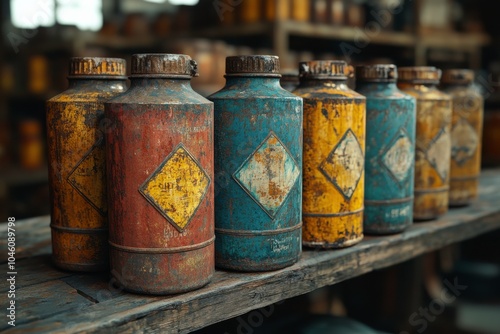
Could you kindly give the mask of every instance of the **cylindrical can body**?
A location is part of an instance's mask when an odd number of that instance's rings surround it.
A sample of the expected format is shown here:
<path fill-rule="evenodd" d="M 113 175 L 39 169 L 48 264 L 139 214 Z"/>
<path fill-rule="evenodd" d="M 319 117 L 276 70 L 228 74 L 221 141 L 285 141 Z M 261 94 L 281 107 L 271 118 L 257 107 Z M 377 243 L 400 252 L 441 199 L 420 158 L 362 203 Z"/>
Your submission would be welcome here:
<path fill-rule="evenodd" d="M 357 82 L 356 91 L 367 98 L 366 123 L 366 148 L 364 233 L 383 234 L 397 233 L 402 231 L 412 224 L 413 220 L 414 165 L 415 147 L 416 105 L 415 99 L 397 89 L 395 76 L 391 79 L 383 79 L 361 78 L 361 74 L 370 74 L 365 70 L 374 69 L 377 65 L 358 68 L 357 75 L 359 74 Z M 378 65 L 382 67 L 388 68 L 388 65 Z M 395 74 L 396 69 L 394 65 L 392 68 Z"/>
<path fill-rule="evenodd" d="M 412 80 L 410 75 L 414 68 L 399 68 L 400 79 L 398 86 L 404 92 L 415 97 L 417 101 L 416 134 L 414 209 L 413 214 L 414 220 L 431 220 L 443 215 L 448 211 L 448 205 L 450 170 L 451 144 L 451 127 L 452 105 L 451 98 L 446 94 L 438 90 L 436 86 L 439 82 L 440 72 L 432 67 L 431 71 L 439 74 L 431 80 L 420 79 Z M 419 69 L 429 69 L 427 68 L 415 68 Z"/>
<path fill-rule="evenodd" d="M 107 212 L 104 134 L 108 129 L 109 122 L 104 116 L 104 102 L 126 90 L 125 61 L 121 59 L 99 58 L 72 58 L 70 70 L 70 88 L 49 100 L 46 105 L 47 133 L 49 169 L 49 181 L 51 200 L 51 221 L 53 261 L 59 268 L 76 271 L 93 271 L 106 270 L 108 266 L 108 225 Z"/>
<path fill-rule="evenodd" d="M 364 168 L 365 148 L 365 122 L 366 102 L 363 96 L 349 89 L 346 84 L 347 80 L 344 73 L 346 67 L 344 62 L 322 61 L 301 63 L 301 83 L 294 93 L 304 99 L 304 144 L 303 209 L 303 244 L 309 247 L 338 248 L 352 245 L 362 240 L 363 234 Z M 331 72 L 334 67 L 339 68 L 324 79 L 321 73 Z"/>
<path fill-rule="evenodd" d="M 226 66 L 226 87 L 208 98 L 214 102 L 215 112 L 215 125 L 216 213 L 216 267 L 242 271 L 263 271 L 279 269 L 291 265 L 297 261 L 301 253 L 302 143 L 302 99 L 281 88 L 279 84 L 279 65 L 277 57 L 269 56 L 227 57 Z"/>
<path fill-rule="evenodd" d="M 184 292 L 206 285 L 212 277 L 214 269 L 213 164 L 213 104 L 192 90 L 189 80 L 195 64 L 188 56 L 160 54 L 147 55 L 133 55 L 131 85 L 128 92 L 105 104 L 106 117 L 110 119 L 114 130 L 106 135 L 107 160 L 109 192 L 110 246 L 111 274 L 127 290 L 139 293 L 154 294 L 167 294 Z"/>
<path fill-rule="evenodd" d="M 481 166 L 481 149 L 484 102 L 482 96 L 479 91 L 472 86 L 474 78 L 474 72 L 470 70 L 449 70 L 444 72 L 443 79 L 443 90 L 453 98 L 453 109 L 451 131 L 451 158 L 449 204 L 451 206 L 461 206 L 466 205 L 478 197 L 479 177 Z"/>

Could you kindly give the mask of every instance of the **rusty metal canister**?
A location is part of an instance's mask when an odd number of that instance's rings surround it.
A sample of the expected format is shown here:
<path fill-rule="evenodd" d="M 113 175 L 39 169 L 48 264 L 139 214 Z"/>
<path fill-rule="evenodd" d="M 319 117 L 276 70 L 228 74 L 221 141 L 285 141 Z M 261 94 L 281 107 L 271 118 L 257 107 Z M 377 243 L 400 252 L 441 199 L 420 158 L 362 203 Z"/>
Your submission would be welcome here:
<path fill-rule="evenodd" d="M 235 56 L 226 58 L 226 86 L 208 98 L 214 102 L 215 118 L 216 222 L 216 267 L 244 271 L 263 271 L 279 269 L 291 265 L 297 261 L 301 253 L 302 143 L 302 99 L 281 88 L 278 56 Z"/>
<path fill-rule="evenodd" d="M 198 73 L 196 62 L 186 55 L 166 54 L 137 54 L 132 56 L 131 73 L 131 87 L 127 92 L 105 104 L 106 117 L 110 119 L 114 130 L 106 135 L 107 164 L 109 192 L 110 258 L 112 276 L 127 290 L 139 293 L 154 294 L 168 294 L 184 292 L 204 286 L 210 281 L 214 271 L 213 133 L 213 104 L 192 90 L 189 80 Z"/>
<path fill-rule="evenodd" d="M 397 87 L 397 69 L 395 65 L 373 65 L 371 66 L 359 66 L 356 70 L 356 91 L 367 98 L 366 125 L 365 206 L 364 219 L 364 232 L 374 234 L 388 234 L 401 232 L 413 223 L 414 162 L 415 150 L 416 100 L 411 96 L 400 91 Z"/>
<path fill-rule="evenodd" d="M 304 154 L 303 199 L 303 245 L 311 247 L 334 248 L 346 247 L 358 243 L 363 237 L 364 174 L 365 158 L 365 128 L 366 98 L 347 87 L 347 64 L 343 61 L 324 61 L 302 62 L 299 67 L 300 77 L 300 85 L 293 93 L 304 98 Z"/>
<path fill-rule="evenodd" d="M 46 110 L 50 194 L 51 198 L 51 221 L 53 261 L 59 267 L 66 270 L 81 271 L 93 271 L 106 270 L 108 266 L 108 224 L 107 213 L 104 132 L 107 128 L 107 121 L 104 117 L 104 102 L 126 90 L 126 65 L 124 59 L 84 57 L 86 58 L 71 58 L 69 72 L 69 89 L 47 101 Z"/>
<path fill-rule="evenodd" d="M 484 105 L 483 97 L 478 89 L 473 86 L 474 78 L 474 71 L 465 69 L 451 69 L 445 71 L 441 80 L 443 91 L 451 96 L 453 100 L 453 107 L 451 135 L 451 156 L 449 202 L 449 206 L 461 206 L 466 205 L 478 197 L 479 177 L 481 166 L 481 148 Z"/>
<path fill-rule="evenodd" d="M 406 67 L 399 69 L 398 85 L 401 90 L 415 97 L 417 101 L 415 164 L 414 199 L 414 220 L 429 220 L 434 219 L 444 214 L 448 211 L 451 147 L 451 133 L 452 101 L 450 96 L 437 89 L 441 76 L 441 71 L 433 67 Z"/>

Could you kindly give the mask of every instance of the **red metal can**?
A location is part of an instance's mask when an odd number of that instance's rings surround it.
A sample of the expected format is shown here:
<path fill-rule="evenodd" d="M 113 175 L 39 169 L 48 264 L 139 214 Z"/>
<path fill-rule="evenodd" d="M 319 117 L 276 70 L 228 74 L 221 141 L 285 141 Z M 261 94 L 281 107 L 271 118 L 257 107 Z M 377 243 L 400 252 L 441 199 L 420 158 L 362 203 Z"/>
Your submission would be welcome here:
<path fill-rule="evenodd" d="M 112 276 L 129 291 L 151 294 L 167 294 L 184 292 L 204 286 L 210 281 L 214 271 L 214 221 L 213 178 L 213 104 L 192 90 L 189 80 L 197 74 L 197 64 L 189 56 L 169 54 L 139 54 L 132 57 L 131 87 L 127 93 L 105 104 L 105 112 L 115 130 L 107 134 L 107 166 L 109 191 L 110 257 Z"/>

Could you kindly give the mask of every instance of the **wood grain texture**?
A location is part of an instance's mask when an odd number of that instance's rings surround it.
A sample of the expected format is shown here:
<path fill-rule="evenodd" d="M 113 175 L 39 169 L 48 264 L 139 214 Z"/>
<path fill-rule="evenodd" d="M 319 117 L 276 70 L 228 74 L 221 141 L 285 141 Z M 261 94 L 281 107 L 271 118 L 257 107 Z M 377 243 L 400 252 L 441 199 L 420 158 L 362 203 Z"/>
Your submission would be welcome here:
<path fill-rule="evenodd" d="M 186 333 L 276 302 L 312 291 L 324 286 L 338 283 L 371 271 L 393 265 L 454 243 L 469 239 L 500 227 L 500 171 L 487 171 L 481 176 L 480 199 L 468 207 L 450 211 L 447 215 L 436 221 L 416 224 L 402 234 L 384 237 L 367 237 L 359 244 L 353 247 L 334 251 L 306 250 L 298 263 L 288 268 L 273 272 L 248 274 L 217 271 L 211 284 L 203 289 L 180 295 L 165 297 L 150 297 L 126 293 L 114 286 L 107 276 L 72 274 L 60 272 L 47 263 L 47 255 L 37 255 L 28 243 L 18 254 L 19 258 L 35 253 L 34 257 L 17 261 L 19 286 L 28 286 L 18 290 L 18 298 L 24 309 L 19 315 L 19 323 L 16 327 L 7 329 L 5 333 L 133 333 L 147 330 L 148 333 Z M 24 232 L 24 224 L 29 225 L 31 230 L 49 225 L 48 216 L 35 220 L 16 222 L 21 236 Z M 0 229 L 0 243 L 5 250 L 6 228 L 2 225 Z M 36 272 L 40 272 L 38 281 L 33 278 Z M 46 240 L 51 238 L 47 229 Z M 36 236 L 34 243 L 41 242 Z"/>

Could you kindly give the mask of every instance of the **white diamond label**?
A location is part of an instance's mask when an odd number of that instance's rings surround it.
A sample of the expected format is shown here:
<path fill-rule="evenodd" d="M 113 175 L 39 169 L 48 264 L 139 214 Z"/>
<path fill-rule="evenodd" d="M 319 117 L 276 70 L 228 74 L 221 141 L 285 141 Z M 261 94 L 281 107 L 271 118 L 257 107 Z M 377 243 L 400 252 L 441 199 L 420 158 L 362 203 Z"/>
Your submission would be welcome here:
<path fill-rule="evenodd" d="M 283 144 L 272 131 L 257 149 L 241 166 L 234 174 L 233 176 L 236 181 L 256 202 L 271 218 L 274 218 L 300 175 L 300 171 L 296 163 Z"/>
<path fill-rule="evenodd" d="M 434 168 L 443 181 L 445 181 L 449 173 L 451 156 L 450 152 L 451 150 L 451 141 L 449 133 L 444 130 L 446 129 L 441 129 L 441 130 L 434 139 L 431 143 L 427 151 L 426 157 L 429 162 Z"/>
<path fill-rule="evenodd" d="M 475 153 L 478 146 L 479 140 L 478 136 L 475 130 L 466 120 L 462 118 L 456 124 L 453 128 L 451 133 L 452 141 L 452 158 L 460 165 L 464 163 L 468 160 L 473 157 Z"/>
<path fill-rule="evenodd" d="M 390 147 L 385 153 L 382 158 L 383 165 L 388 169 L 391 174 L 397 181 L 402 182 L 408 177 L 408 173 L 412 166 L 414 159 L 414 153 L 413 146 L 410 139 L 406 133 L 402 128 L 399 133 L 396 137 L 392 142 Z"/>

